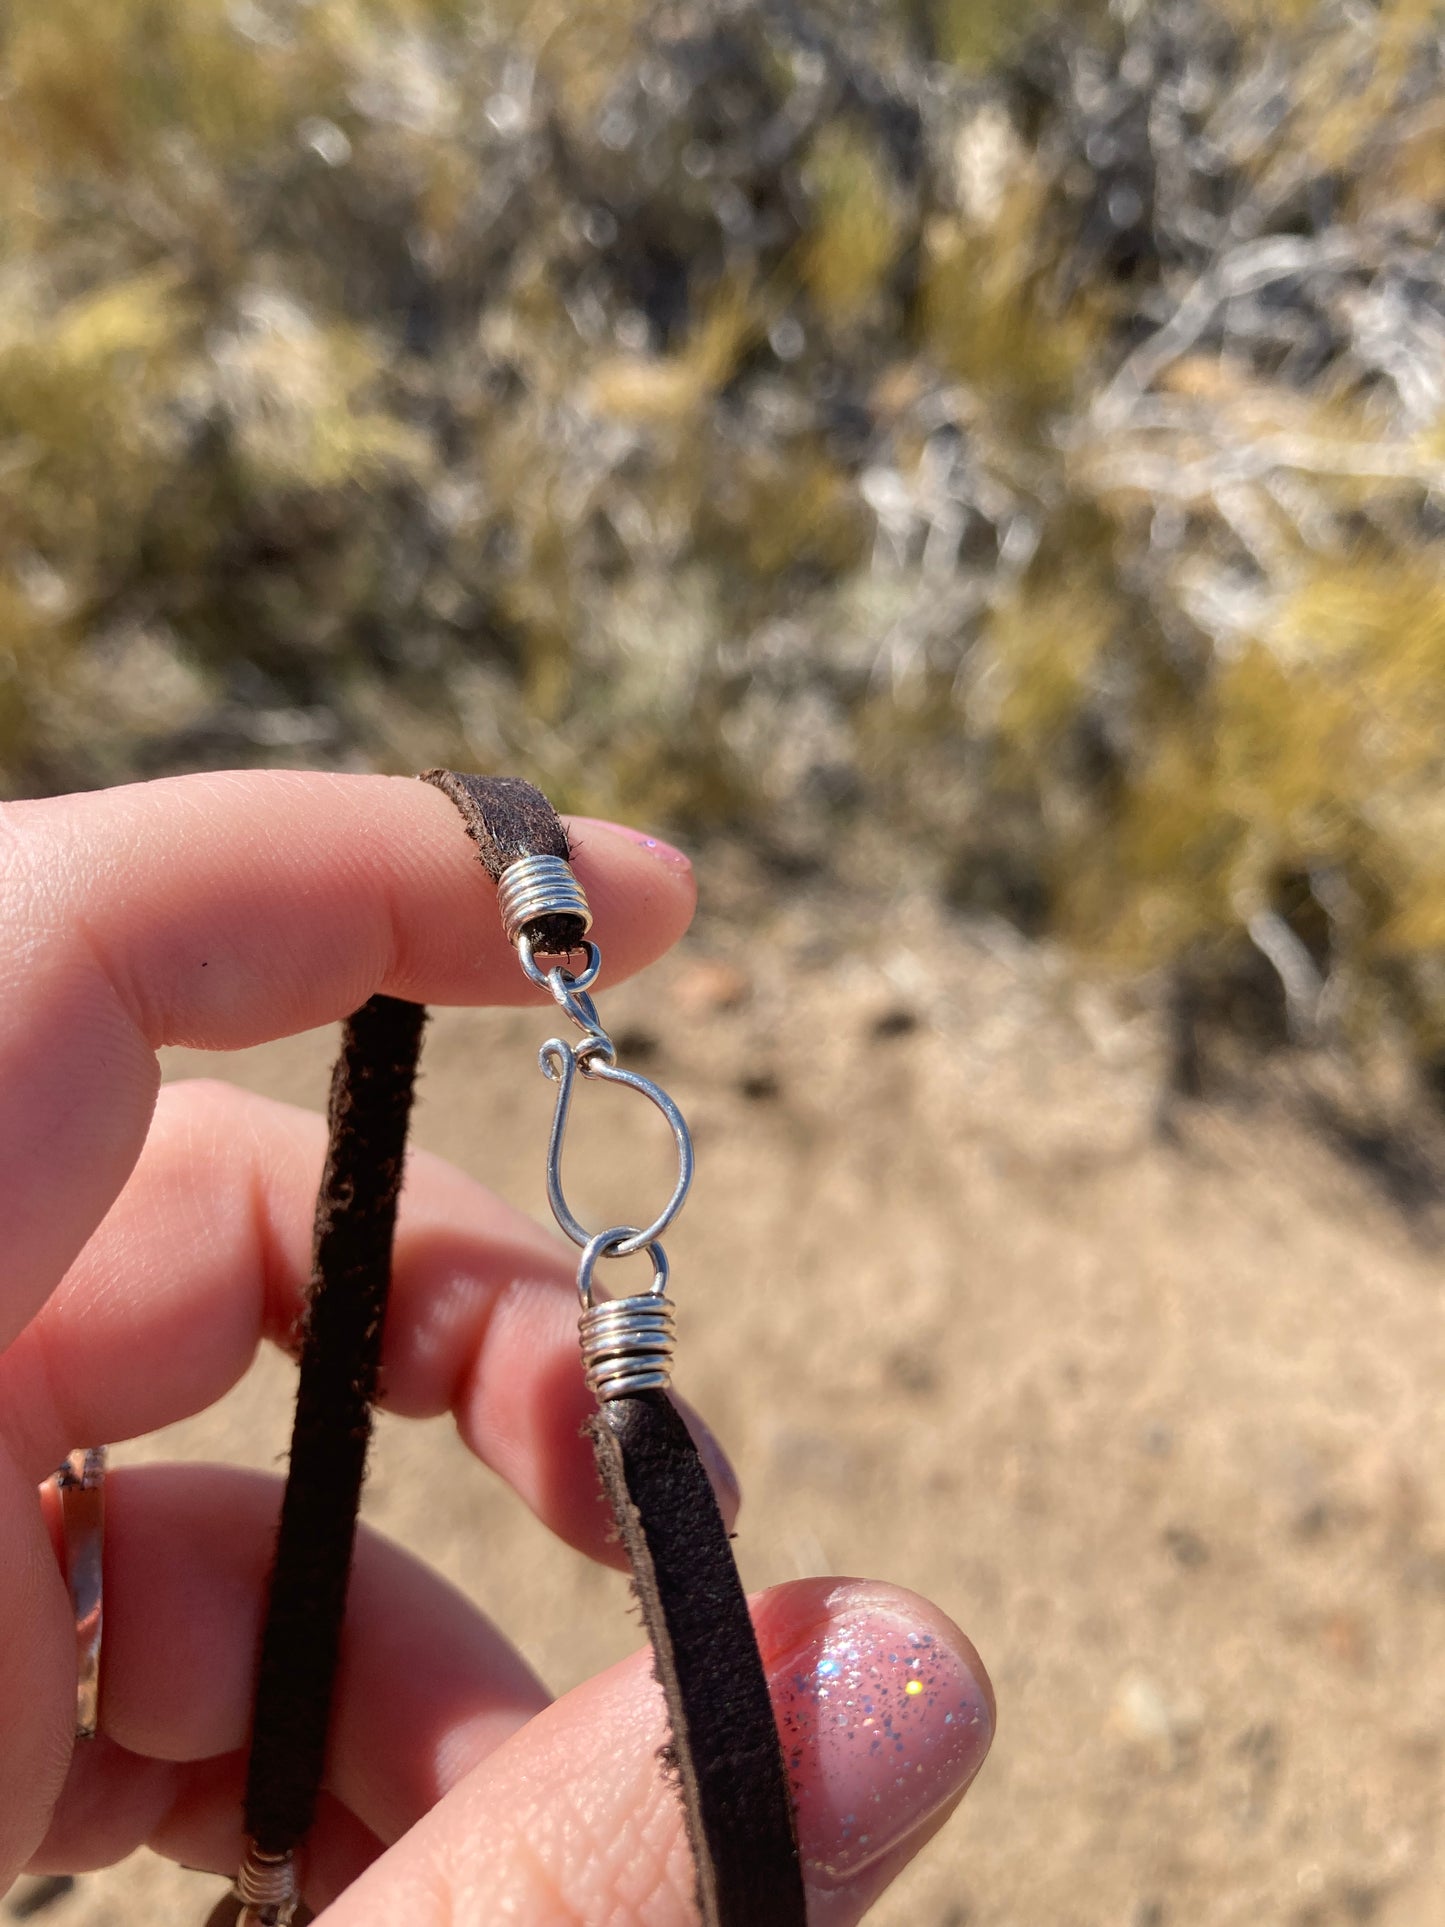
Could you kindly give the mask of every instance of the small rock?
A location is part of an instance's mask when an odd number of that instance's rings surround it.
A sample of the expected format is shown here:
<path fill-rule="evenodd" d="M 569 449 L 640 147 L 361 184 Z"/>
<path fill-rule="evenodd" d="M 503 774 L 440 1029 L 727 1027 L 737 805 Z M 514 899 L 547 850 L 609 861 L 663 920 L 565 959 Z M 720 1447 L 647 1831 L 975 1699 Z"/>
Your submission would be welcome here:
<path fill-rule="evenodd" d="M 1364 1672 L 1369 1664 L 1371 1645 L 1367 1624 L 1362 1614 L 1348 1609 L 1339 1609 L 1325 1616 L 1320 1626 L 1320 1639 L 1325 1651 L 1336 1661 L 1355 1672 Z"/>
<path fill-rule="evenodd" d="M 874 1041 L 888 1041 L 908 1035 L 918 1028 L 919 1020 L 915 1012 L 900 1006 L 885 1010 L 877 1015 L 871 1023 L 870 1034 Z"/>
<path fill-rule="evenodd" d="M 746 1073 L 738 1079 L 737 1088 L 740 1094 L 749 1101 L 758 1102 L 774 1101 L 779 1097 L 781 1088 L 777 1076 L 769 1070 L 757 1070 Z"/>
<path fill-rule="evenodd" d="M 924 1349 L 903 1347 L 893 1352 L 886 1359 L 885 1368 L 888 1377 L 893 1384 L 906 1393 L 922 1396 L 937 1391 L 940 1379 L 936 1358 Z"/>
<path fill-rule="evenodd" d="M 1132 1673 L 1121 1680 L 1112 1708 L 1112 1724 L 1124 1737 L 1154 1753 L 1162 1765 L 1176 1767 L 1185 1763 L 1202 1724 L 1202 1709 L 1191 1699 L 1170 1699 L 1158 1683 L 1143 1673 Z"/>
<path fill-rule="evenodd" d="M 1207 1563 L 1209 1558 L 1208 1546 L 1201 1536 L 1188 1527 L 1172 1525 L 1165 1528 L 1162 1537 L 1165 1546 L 1179 1565 L 1186 1570 L 1195 1570 Z"/>
<path fill-rule="evenodd" d="M 676 978 L 673 987 L 674 1000 L 686 1011 L 695 1014 L 738 1007 L 748 1000 L 752 987 L 750 979 L 739 967 L 717 959 L 702 959 L 693 963 Z"/>
<path fill-rule="evenodd" d="M 639 1064 L 654 1060 L 660 1052 L 660 1042 L 655 1034 L 639 1026 L 624 1026 L 612 1035 L 619 1057 L 624 1063 Z"/>

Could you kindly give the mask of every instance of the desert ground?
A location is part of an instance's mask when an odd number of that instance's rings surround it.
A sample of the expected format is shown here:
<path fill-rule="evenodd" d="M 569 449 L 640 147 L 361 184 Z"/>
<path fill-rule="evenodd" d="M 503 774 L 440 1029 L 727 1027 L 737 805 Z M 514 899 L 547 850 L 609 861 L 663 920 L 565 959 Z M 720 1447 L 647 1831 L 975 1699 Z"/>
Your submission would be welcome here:
<path fill-rule="evenodd" d="M 1445 1346 L 1438 1229 L 1429 1210 L 1406 1211 L 1363 1162 L 1333 1149 L 1269 1083 L 1160 1122 L 1161 1029 L 1148 994 L 1088 979 L 995 926 L 947 927 L 920 901 L 851 920 L 843 947 L 807 902 L 753 911 L 743 928 L 715 905 L 676 956 L 602 1003 L 627 1058 L 668 1083 L 695 1123 L 700 1170 L 692 1203 L 669 1240 L 682 1325 L 678 1381 L 732 1450 L 744 1487 L 738 1554 L 749 1587 L 825 1571 L 890 1577 L 937 1599 L 974 1637 L 996 1683 L 1001 1723 L 992 1756 L 965 1805 L 870 1917 L 881 1927 L 1428 1927 L 1445 1920 Z M 439 1424 L 380 1426 L 365 1516 L 432 1559 L 501 1623 L 560 1690 L 636 1644 L 624 1581 L 558 1546 Z M 542 1157 L 551 1093 L 534 1066 L 545 1013 L 439 1012 L 430 1031 L 415 1137 L 543 1215 Z M 142 1856 L 49 1898 L 22 1883 L 7 1904 L 53 1927 L 198 1927 L 218 1885 Z M 666 1138 L 647 1107 L 610 1092 L 575 1117 L 574 1193 L 599 1225 L 636 1213 L 668 1179 Z M 275 1464 L 284 1450 L 291 1366 L 268 1355 L 222 1405 L 116 1455 Z M 223 1060 L 171 1052 L 166 1075 L 215 1074 L 313 1108 L 322 1105 L 334 1036 L 319 1032 Z"/>

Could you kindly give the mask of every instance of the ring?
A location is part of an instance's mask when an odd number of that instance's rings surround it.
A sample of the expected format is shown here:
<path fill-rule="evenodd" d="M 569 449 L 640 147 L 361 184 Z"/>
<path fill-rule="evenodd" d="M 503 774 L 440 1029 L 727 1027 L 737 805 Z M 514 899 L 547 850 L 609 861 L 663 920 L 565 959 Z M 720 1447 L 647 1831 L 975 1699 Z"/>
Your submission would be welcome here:
<path fill-rule="evenodd" d="M 97 1732 L 102 1628 L 102 1580 L 104 1517 L 103 1483 L 107 1461 L 106 1446 L 74 1450 L 53 1476 L 60 1497 L 68 1583 L 75 1614 L 77 1658 L 76 1738 L 93 1738 Z"/>

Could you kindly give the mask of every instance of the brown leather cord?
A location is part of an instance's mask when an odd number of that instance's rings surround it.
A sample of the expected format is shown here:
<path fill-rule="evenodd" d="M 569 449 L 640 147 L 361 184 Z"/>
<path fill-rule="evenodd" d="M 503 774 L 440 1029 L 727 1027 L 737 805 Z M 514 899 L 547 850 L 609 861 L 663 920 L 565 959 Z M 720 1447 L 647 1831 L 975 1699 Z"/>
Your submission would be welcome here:
<path fill-rule="evenodd" d="M 296 1421 L 259 1670 L 245 1806 L 246 1831 L 263 1853 L 280 1854 L 296 1849 L 311 1824 L 321 1783 L 348 1575 L 378 1373 L 396 1207 L 412 1087 L 425 1013 L 419 1006 L 377 996 L 348 1020 L 332 1088 L 330 1149 L 318 1204 L 315 1263 L 303 1345 Z M 662 1765 L 677 1781 L 698 1873 L 698 1900 L 705 1927 L 805 1927 L 805 1900 L 785 1771 L 762 1663 L 724 1524 L 694 1442 L 664 1394 L 645 1393 L 605 1403 L 589 1426 L 602 1482 L 630 1561 L 672 1728 Z M 543 796 L 523 782 L 433 770 L 424 776 L 454 802 L 493 880 L 523 856 L 570 854 L 565 831 Z M 538 918 L 527 930 L 541 951 L 562 955 L 583 935 L 578 918 Z M 229 1896 L 211 1916 L 215 1927 L 235 1920 L 238 1906 Z"/>
<path fill-rule="evenodd" d="M 296 1848 L 312 1824 L 321 1781 L 355 1530 L 376 1390 L 391 1269 L 391 1249 L 413 1085 L 425 1015 L 420 1005 L 377 995 L 348 1019 L 331 1089 L 329 1150 L 317 1206 L 313 1276 L 305 1318 L 291 1452 L 259 1662 L 245 1803 L 245 1830 L 263 1852 L 278 1855 Z"/>
<path fill-rule="evenodd" d="M 456 807 L 490 877 L 496 883 L 511 864 L 527 856 L 548 855 L 570 860 L 571 850 L 565 830 L 544 795 L 521 779 L 479 776 L 435 769 L 424 772 L 420 779 L 440 789 Z M 576 948 L 586 934 L 579 920 L 568 916 L 540 917 L 527 927 L 538 949 L 561 957 Z"/>
<path fill-rule="evenodd" d="M 756 1638 L 721 1513 L 690 1434 L 665 1394 L 651 1392 L 610 1400 L 588 1424 L 599 1472 L 623 1541 L 668 1709 L 672 1737 L 667 1762 L 675 1767 L 697 1873 L 699 1910 L 706 1927 L 803 1927 L 806 1903 L 784 1764 Z"/>

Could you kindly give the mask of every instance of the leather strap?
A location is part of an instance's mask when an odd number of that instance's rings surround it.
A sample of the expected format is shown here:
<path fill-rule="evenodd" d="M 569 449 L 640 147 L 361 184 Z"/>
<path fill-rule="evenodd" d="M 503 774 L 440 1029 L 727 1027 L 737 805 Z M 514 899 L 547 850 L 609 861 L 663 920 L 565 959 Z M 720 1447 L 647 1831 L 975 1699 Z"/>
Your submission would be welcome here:
<path fill-rule="evenodd" d="M 322 1776 L 349 1569 L 376 1388 L 406 1130 L 425 1011 L 416 1005 L 378 995 L 348 1020 L 332 1086 L 329 1153 L 317 1207 L 315 1260 L 305 1328 L 292 1450 L 260 1658 L 245 1804 L 246 1832 L 267 1855 L 294 1851 L 312 1823 Z M 599 1472 L 626 1550 L 668 1709 L 672 1737 L 661 1760 L 678 1785 L 697 1870 L 698 1901 L 705 1927 L 805 1927 L 806 1905 L 786 1775 L 762 1663 L 723 1521 L 694 1442 L 665 1394 L 645 1393 L 604 1403 L 589 1426 Z M 434 770 L 424 776 L 454 802 L 491 878 L 530 854 L 570 857 L 567 835 L 545 798 L 524 782 Z M 540 918 L 530 932 L 540 948 L 560 954 L 576 946 L 582 933 L 578 918 Z M 216 1927 L 236 1917 L 230 1896 L 212 1915 Z"/>
<path fill-rule="evenodd" d="M 317 1206 L 312 1282 L 307 1303 L 291 1451 L 258 1669 L 245 1800 L 245 1830 L 263 1852 L 280 1855 L 296 1848 L 312 1824 L 322 1774 L 350 1565 L 376 1389 L 390 1276 L 392 1241 L 411 1101 L 425 1012 L 414 1003 L 377 995 L 348 1019 L 331 1089 L 329 1150 Z"/>
<path fill-rule="evenodd" d="M 806 1904 L 785 1769 L 756 1638 L 721 1513 L 691 1437 L 665 1393 L 649 1392 L 606 1402 L 588 1425 L 602 1482 L 623 1541 L 668 1709 L 672 1738 L 665 1762 L 676 1771 L 697 1873 L 699 1909 L 706 1927 L 803 1927 Z"/>
<path fill-rule="evenodd" d="M 440 789 L 458 809 L 490 877 L 496 883 L 511 864 L 531 855 L 549 855 L 570 861 L 571 851 L 565 829 L 544 796 L 532 786 L 517 778 L 479 776 L 435 769 L 424 772 L 421 779 Z M 580 921 L 567 915 L 537 918 L 530 931 L 539 949 L 560 956 L 577 947 L 585 934 Z"/>

